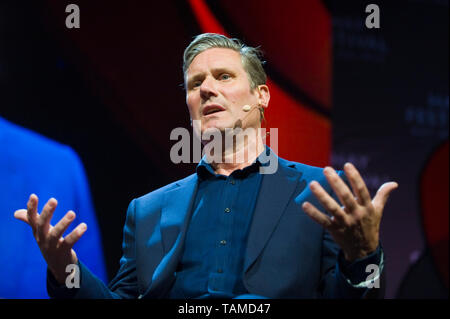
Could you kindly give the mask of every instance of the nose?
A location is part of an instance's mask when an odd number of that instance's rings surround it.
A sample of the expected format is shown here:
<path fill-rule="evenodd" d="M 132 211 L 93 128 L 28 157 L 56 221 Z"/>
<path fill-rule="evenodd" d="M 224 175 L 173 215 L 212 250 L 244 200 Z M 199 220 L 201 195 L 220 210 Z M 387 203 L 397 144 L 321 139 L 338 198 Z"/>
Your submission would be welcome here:
<path fill-rule="evenodd" d="M 202 81 L 202 83 L 200 87 L 200 93 L 201 97 L 203 100 L 207 100 L 212 96 L 216 96 L 218 95 L 217 90 L 215 83 L 215 80 L 209 76 Z"/>

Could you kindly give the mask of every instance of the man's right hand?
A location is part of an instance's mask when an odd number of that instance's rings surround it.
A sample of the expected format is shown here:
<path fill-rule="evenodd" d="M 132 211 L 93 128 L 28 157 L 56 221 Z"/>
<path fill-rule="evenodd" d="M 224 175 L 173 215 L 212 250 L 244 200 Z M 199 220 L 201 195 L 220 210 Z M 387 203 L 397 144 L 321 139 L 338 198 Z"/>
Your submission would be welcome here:
<path fill-rule="evenodd" d="M 34 237 L 49 268 L 55 278 L 60 284 L 64 284 L 68 273 L 66 273 L 66 266 L 70 264 L 78 264 L 78 259 L 76 254 L 72 247 L 78 241 L 87 229 L 87 225 L 84 223 L 79 224 L 73 231 L 64 238 L 62 236 L 75 218 L 75 213 L 69 210 L 66 215 L 53 227 L 50 222 L 57 205 L 56 199 L 52 198 L 46 203 L 41 213 L 37 214 L 38 198 L 36 195 L 32 194 L 27 204 L 27 209 L 21 209 L 14 212 L 14 217 L 25 222 L 31 226 Z"/>

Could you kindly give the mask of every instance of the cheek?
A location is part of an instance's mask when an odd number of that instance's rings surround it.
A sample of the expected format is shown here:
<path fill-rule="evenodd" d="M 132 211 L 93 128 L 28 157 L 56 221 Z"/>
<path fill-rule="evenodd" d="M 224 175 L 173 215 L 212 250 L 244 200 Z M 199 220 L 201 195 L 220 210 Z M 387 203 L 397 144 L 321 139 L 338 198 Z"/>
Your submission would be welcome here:
<path fill-rule="evenodd" d="M 198 111 L 200 107 L 200 105 L 199 100 L 192 96 L 188 96 L 186 99 L 186 103 L 188 107 L 189 112 L 192 118 L 197 118 L 198 116 Z"/>
<path fill-rule="evenodd" d="M 228 98 L 228 100 L 234 104 L 234 105 L 242 107 L 243 105 L 247 104 L 251 104 L 255 101 L 257 100 L 253 94 L 251 94 L 250 89 L 248 86 L 248 83 L 243 83 L 240 85 L 238 85 L 232 89 L 227 91 L 225 94 L 227 94 Z"/>

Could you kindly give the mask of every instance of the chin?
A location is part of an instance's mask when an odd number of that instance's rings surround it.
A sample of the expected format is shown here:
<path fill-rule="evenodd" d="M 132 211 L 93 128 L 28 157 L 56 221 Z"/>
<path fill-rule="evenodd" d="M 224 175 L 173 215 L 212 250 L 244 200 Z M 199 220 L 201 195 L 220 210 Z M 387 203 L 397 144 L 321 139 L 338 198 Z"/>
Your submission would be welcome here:
<path fill-rule="evenodd" d="M 202 136 L 211 135 L 209 136 L 214 136 L 214 134 L 218 134 L 215 132 L 220 131 L 222 133 L 224 132 L 224 128 L 216 126 L 206 126 L 208 127 L 202 128 Z"/>
<path fill-rule="evenodd" d="M 210 120 L 204 124 L 202 124 L 202 129 L 203 133 L 210 131 L 208 132 L 210 132 L 214 130 L 220 130 L 221 132 L 225 131 L 225 128 L 231 128 L 234 126 L 232 125 L 227 123 L 222 120 L 216 119 L 212 119 Z"/>

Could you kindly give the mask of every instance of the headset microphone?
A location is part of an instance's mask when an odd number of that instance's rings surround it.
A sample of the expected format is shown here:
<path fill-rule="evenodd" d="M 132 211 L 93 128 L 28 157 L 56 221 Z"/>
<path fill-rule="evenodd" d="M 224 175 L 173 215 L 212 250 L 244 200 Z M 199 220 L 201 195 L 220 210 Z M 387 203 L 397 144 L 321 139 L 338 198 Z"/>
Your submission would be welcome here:
<path fill-rule="evenodd" d="M 242 119 L 239 119 L 235 122 L 234 127 L 235 129 L 239 127 L 242 128 L 242 125 L 243 121 L 252 113 L 249 111 L 253 111 L 256 107 L 256 105 L 252 106 L 248 105 L 244 105 L 242 108 L 243 111 L 247 113 Z"/>
<path fill-rule="evenodd" d="M 244 105 L 242 109 L 243 111 L 248 112 L 250 111 L 252 107 L 249 105 Z"/>

